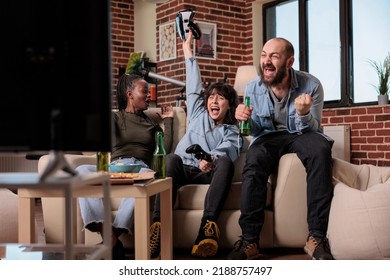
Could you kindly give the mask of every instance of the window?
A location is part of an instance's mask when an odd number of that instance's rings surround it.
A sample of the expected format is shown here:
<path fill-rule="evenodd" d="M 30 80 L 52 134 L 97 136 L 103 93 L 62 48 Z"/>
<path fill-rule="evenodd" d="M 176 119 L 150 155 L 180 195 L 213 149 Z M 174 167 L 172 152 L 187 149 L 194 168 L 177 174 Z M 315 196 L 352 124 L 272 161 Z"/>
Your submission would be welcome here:
<path fill-rule="evenodd" d="M 265 30 L 264 34 L 265 40 L 274 37 L 284 37 L 294 44 L 296 56 L 294 68 L 310 72 L 321 80 L 324 87 L 326 106 L 345 106 L 373 102 L 378 100 L 375 86 L 378 82 L 376 74 L 368 60 L 373 60 L 382 62 L 390 50 L 390 33 L 387 28 L 390 24 L 390 0 L 375 0 L 371 1 L 363 0 L 288 0 L 286 1 L 275 1 L 264 5 L 263 16 Z"/>

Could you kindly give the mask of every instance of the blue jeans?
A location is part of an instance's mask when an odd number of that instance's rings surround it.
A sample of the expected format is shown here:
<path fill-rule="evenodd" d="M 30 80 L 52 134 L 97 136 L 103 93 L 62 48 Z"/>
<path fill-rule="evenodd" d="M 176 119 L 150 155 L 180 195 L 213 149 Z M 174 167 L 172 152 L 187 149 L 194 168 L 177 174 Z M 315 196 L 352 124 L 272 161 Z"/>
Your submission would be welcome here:
<path fill-rule="evenodd" d="M 103 202 L 101 198 L 79 198 L 78 201 L 80 206 L 80 210 L 81 214 L 85 227 L 91 231 L 96 232 L 97 230 L 96 224 L 103 223 L 104 219 L 104 209 Z M 122 198 L 116 215 L 112 224 L 113 228 L 122 229 L 126 231 L 127 233 L 131 233 L 134 221 L 134 210 L 135 202 L 134 198 L 130 197 L 128 198 Z M 80 173 L 85 173 L 96 172 L 96 165 L 81 165 L 75 169 Z M 133 158 L 123 158 L 115 161 L 115 163 L 121 162 L 124 163 L 133 163 L 136 161 L 143 164 L 143 166 L 148 166 L 141 162 Z M 147 172 L 151 171 L 148 167 L 143 167 L 139 172 Z"/>
<path fill-rule="evenodd" d="M 307 193 L 307 219 L 309 231 L 326 234 L 327 230 L 331 201 L 333 196 L 332 173 L 333 161 L 332 163 L 331 149 L 333 142 L 329 142 L 326 138 L 318 133 L 313 132 L 309 132 L 301 134 L 292 134 L 286 131 L 271 133 L 257 139 L 249 148 L 247 152 L 245 165 L 243 171 L 243 178 L 241 194 L 241 214 L 239 220 L 243 237 L 250 240 L 258 240 L 264 221 L 264 210 L 266 201 L 267 181 L 270 174 L 276 170 L 281 156 L 287 153 L 296 153 L 306 169 Z"/>

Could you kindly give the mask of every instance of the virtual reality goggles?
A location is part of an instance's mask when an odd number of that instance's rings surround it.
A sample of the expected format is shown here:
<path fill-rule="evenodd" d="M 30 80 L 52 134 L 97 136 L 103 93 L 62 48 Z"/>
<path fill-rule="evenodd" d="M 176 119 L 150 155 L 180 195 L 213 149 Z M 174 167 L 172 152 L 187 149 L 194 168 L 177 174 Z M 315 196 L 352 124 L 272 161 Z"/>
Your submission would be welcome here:
<path fill-rule="evenodd" d="M 195 14 L 192 10 L 193 9 L 186 9 L 188 10 L 183 10 L 176 14 L 176 21 L 177 31 L 181 39 L 183 40 L 187 39 L 190 30 L 191 30 L 194 38 L 196 39 L 200 39 L 201 35 L 201 31 L 198 25 L 192 21 Z"/>

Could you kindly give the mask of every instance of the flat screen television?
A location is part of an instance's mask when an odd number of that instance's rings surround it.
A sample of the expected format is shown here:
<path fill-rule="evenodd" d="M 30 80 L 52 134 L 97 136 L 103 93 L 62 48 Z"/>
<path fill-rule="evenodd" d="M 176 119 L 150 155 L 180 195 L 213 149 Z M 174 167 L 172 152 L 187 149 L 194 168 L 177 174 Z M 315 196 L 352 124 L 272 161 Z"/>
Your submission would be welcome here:
<path fill-rule="evenodd" d="M 112 85 L 111 50 L 111 31 L 110 0 L 23 0 L 19 1 L 6 1 L 0 6 L 2 39 L 0 57 L 1 64 L 0 125 L 0 152 L 18 152 L 47 151 L 55 154 L 57 166 L 64 152 L 101 151 L 110 151 L 112 138 L 112 104 L 111 89 Z M 67 169 L 66 162 L 61 168 Z"/>

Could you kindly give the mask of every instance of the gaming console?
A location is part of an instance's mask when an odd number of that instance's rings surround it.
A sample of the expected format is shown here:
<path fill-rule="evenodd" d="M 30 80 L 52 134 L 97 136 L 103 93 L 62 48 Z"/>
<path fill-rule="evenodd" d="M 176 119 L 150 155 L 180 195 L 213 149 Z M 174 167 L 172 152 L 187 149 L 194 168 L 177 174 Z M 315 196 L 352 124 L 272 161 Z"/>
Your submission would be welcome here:
<path fill-rule="evenodd" d="M 212 162 L 212 158 L 211 155 L 203 150 L 200 145 L 196 144 L 193 144 L 186 149 L 186 153 L 191 153 L 195 155 L 195 159 L 196 158 L 199 160 L 205 160 L 209 162 Z"/>

